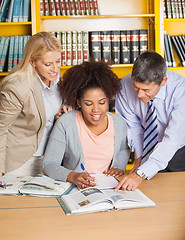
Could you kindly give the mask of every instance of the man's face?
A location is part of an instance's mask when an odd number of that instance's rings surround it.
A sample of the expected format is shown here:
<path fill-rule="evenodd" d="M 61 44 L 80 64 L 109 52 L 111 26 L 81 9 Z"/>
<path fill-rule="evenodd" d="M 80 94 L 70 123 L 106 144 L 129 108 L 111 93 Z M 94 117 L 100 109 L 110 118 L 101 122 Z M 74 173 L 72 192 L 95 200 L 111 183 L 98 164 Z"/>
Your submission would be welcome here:
<path fill-rule="evenodd" d="M 148 102 L 156 96 L 159 91 L 162 85 L 163 87 L 166 83 L 167 79 L 166 76 L 161 83 L 162 84 L 158 85 L 154 82 L 148 83 L 143 83 L 133 80 L 133 84 L 134 88 L 137 93 L 138 98 L 143 102 L 146 103 Z"/>

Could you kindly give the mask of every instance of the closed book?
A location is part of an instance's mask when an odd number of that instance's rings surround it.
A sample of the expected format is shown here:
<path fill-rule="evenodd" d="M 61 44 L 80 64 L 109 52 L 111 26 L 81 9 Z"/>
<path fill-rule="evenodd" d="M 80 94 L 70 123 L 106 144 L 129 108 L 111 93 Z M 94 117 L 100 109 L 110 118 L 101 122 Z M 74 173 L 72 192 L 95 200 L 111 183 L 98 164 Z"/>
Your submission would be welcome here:
<path fill-rule="evenodd" d="M 121 31 L 120 32 L 120 46 L 121 50 L 120 55 L 120 62 L 123 64 L 129 64 L 130 62 L 130 31 L 128 30 L 123 30 Z"/>
<path fill-rule="evenodd" d="M 92 31 L 94 32 L 89 32 L 89 45 L 90 57 L 96 61 L 102 60 L 101 59 L 101 35 L 100 31 Z"/>
<path fill-rule="evenodd" d="M 90 15 L 94 15 L 94 9 L 93 0 L 89 0 L 89 9 Z"/>
<path fill-rule="evenodd" d="M 164 19 L 167 18 L 167 14 L 166 5 L 166 0 L 164 0 L 163 3 L 163 13 Z"/>
<path fill-rule="evenodd" d="M 22 61 L 23 53 L 23 36 L 19 36 L 19 41 L 18 54 L 18 63 L 20 63 L 21 59 Z"/>
<path fill-rule="evenodd" d="M 111 57 L 114 65 L 115 64 L 120 64 L 120 31 L 115 31 L 117 30 L 113 31 L 112 30 L 111 39 L 112 46 L 111 50 L 112 48 L 111 52 L 112 56 Z"/>
<path fill-rule="evenodd" d="M 30 13 L 29 15 L 30 5 L 30 0 L 24 0 L 23 11 L 23 16 L 24 22 L 28 22 L 29 18 Z"/>
<path fill-rule="evenodd" d="M 146 51 L 148 50 L 148 30 L 146 29 L 143 29 L 139 30 L 139 54 L 141 54 Z"/>
<path fill-rule="evenodd" d="M 71 15 L 75 15 L 75 7 L 74 0 L 69 0 L 70 12 Z"/>
<path fill-rule="evenodd" d="M 13 60 L 14 46 L 14 36 L 11 36 L 10 38 L 10 42 L 9 46 L 10 44 L 9 48 L 8 63 L 8 71 L 9 73 L 12 69 L 13 65 Z"/>
<path fill-rule="evenodd" d="M 182 0 L 177 0 L 178 4 L 179 16 L 179 18 L 183 18 L 182 6 L 181 1 Z"/>
<path fill-rule="evenodd" d="M 75 8 L 75 14 L 78 15 L 80 14 L 80 10 L 79 1 L 78 0 L 74 0 Z"/>
<path fill-rule="evenodd" d="M 66 15 L 65 4 L 65 0 L 60 0 L 60 7 L 61 15 L 64 16 Z"/>
<path fill-rule="evenodd" d="M 176 17 L 178 20 L 179 16 L 179 11 L 178 4 L 178 0 L 174 0 L 176 12 Z"/>
<path fill-rule="evenodd" d="M 168 41 L 170 53 L 172 63 L 172 67 L 176 67 L 176 63 L 175 62 L 173 50 L 170 36 L 171 35 L 167 34 Z"/>
<path fill-rule="evenodd" d="M 21 0 L 14 0 L 13 14 L 12 19 L 13 22 L 18 22 L 19 20 L 20 10 L 21 4 Z"/>
<path fill-rule="evenodd" d="M 43 0 L 44 2 L 44 14 L 45 16 L 49 16 L 49 0 Z"/>
<path fill-rule="evenodd" d="M 99 15 L 98 3 L 97 0 L 93 0 L 94 6 L 94 15 Z"/>
<path fill-rule="evenodd" d="M 83 31 L 82 34 L 82 45 L 83 57 L 83 61 L 88 61 L 89 59 L 89 33 L 87 31 Z"/>
<path fill-rule="evenodd" d="M 182 4 L 183 19 L 184 17 L 185 19 L 185 0 L 181 0 Z"/>
<path fill-rule="evenodd" d="M 5 70 L 5 62 L 7 59 L 8 54 L 9 44 L 10 37 L 6 37 L 5 40 L 3 47 L 3 50 L 1 55 L 0 64 L 0 72 L 6 71 Z"/>
<path fill-rule="evenodd" d="M 2 2 L 0 12 L 0 22 L 5 22 L 8 12 L 10 0 L 4 0 L 4 2 Z"/>
<path fill-rule="evenodd" d="M 111 59 L 111 31 L 102 31 L 100 32 L 101 38 L 100 37 L 101 41 L 101 57 L 105 62 L 109 62 Z"/>
<path fill-rule="evenodd" d="M 72 31 L 72 65 L 77 65 L 77 32 L 76 31 Z"/>
<path fill-rule="evenodd" d="M 171 58 L 169 44 L 167 34 L 165 29 L 164 31 L 164 46 L 166 50 L 167 60 L 168 64 L 167 65 L 168 67 L 172 67 L 172 59 Z"/>
<path fill-rule="evenodd" d="M 176 13 L 176 9 L 175 0 L 171 0 L 171 6 L 172 14 L 172 18 L 176 19 L 177 17 Z"/>
<path fill-rule="evenodd" d="M 70 14 L 70 10 L 69 1 L 67 0 L 65 0 L 65 4 L 66 14 L 67 15 L 69 16 Z"/>
<path fill-rule="evenodd" d="M 49 10 L 50 8 L 49 12 L 50 14 L 48 15 L 55 16 L 56 16 L 56 12 L 54 0 L 49 0 Z"/>
<path fill-rule="evenodd" d="M 61 43 L 61 33 L 60 32 L 56 32 L 55 35 L 59 42 Z"/>
<path fill-rule="evenodd" d="M 14 41 L 14 52 L 13 56 L 14 54 L 13 63 L 13 67 L 17 65 L 18 63 L 18 42 L 19 40 L 17 35 L 16 34 Z"/>
<path fill-rule="evenodd" d="M 60 8 L 60 2 L 59 4 L 60 0 L 54 0 L 55 2 L 56 15 L 59 16 L 61 15 Z"/>
<path fill-rule="evenodd" d="M 170 18 L 172 18 L 172 13 L 171 4 L 171 0 L 166 0 L 167 13 L 167 17 Z"/>
<path fill-rule="evenodd" d="M 6 38 L 7 37 L 0 37 L 0 62 L 1 64 L 1 60 L 3 51 L 4 45 Z"/>
<path fill-rule="evenodd" d="M 88 0 L 84 0 L 85 14 L 86 15 L 90 15 L 89 8 L 89 1 Z"/>
<path fill-rule="evenodd" d="M 43 0 L 40 0 L 40 16 L 44 16 L 44 4 Z"/>
<path fill-rule="evenodd" d="M 131 30 L 130 33 L 130 62 L 133 63 L 134 63 L 134 62 L 139 55 L 139 30 Z"/>
<path fill-rule="evenodd" d="M 19 18 L 18 22 L 24 22 L 24 18 L 23 13 L 24 9 L 23 11 L 24 0 L 21 0 L 21 3 L 19 13 Z"/>
<path fill-rule="evenodd" d="M 183 55 L 178 44 L 178 42 L 176 36 L 171 36 L 171 39 L 173 44 L 178 56 L 179 56 L 179 58 L 183 66 L 185 67 L 185 60 Z"/>
<path fill-rule="evenodd" d="M 67 31 L 66 34 L 66 64 L 67 66 L 71 66 L 72 64 L 72 35 L 71 37 L 72 33 L 69 31 Z"/>
<path fill-rule="evenodd" d="M 79 0 L 80 12 L 81 15 L 84 15 L 85 13 L 85 8 L 84 1 L 83 0 Z"/>
<path fill-rule="evenodd" d="M 82 31 L 77 31 L 77 64 L 81 64 L 83 61 L 83 51 L 82 46 L 83 48 L 82 39 Z"/>
<path fill-rule="evenodd" d="M 178 39 L 181 51 L 184 58 L 185 60 L 185 44 L 183 40 L 183 36 L 181 35 L 175 37 Z"/>
<path fill-rule="evenodd" d="M 9 6 L 8 13 L 6 18 L 6 22 L 11 22 L 12 21 L 13 9 L 14 4 L 14 0 L 11 0 L 9 4 Z"/>
<path fill-rule="evenodd" d="M 66 66 L 66 58 L 67 60 L 66 55 L 66 32 L 61 32 L 61 50 L 62 48 L 61 55 L 61 64 L 62 66 Z"/>

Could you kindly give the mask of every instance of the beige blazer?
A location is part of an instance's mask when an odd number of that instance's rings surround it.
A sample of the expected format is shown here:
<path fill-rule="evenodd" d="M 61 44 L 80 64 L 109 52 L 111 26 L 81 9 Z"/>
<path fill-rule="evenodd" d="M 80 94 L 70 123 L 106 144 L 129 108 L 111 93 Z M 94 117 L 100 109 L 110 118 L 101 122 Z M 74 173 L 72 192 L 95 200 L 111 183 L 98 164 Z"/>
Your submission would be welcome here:
<path fill-rule="evenodd" d="M 40 88 L 38 79 L 34 76 L 32 80 L 31 87 L 28 83 L 25 76 L 21 76 L 20 79 L 17 78 L 10 82 L 4 84 L 1 90 L 0 97 L 0 173 L 12 171 L 16 169 L 22 165 L 35 153 L 37 149 L 43 134 L 46 122 L 45 109 Z"/>

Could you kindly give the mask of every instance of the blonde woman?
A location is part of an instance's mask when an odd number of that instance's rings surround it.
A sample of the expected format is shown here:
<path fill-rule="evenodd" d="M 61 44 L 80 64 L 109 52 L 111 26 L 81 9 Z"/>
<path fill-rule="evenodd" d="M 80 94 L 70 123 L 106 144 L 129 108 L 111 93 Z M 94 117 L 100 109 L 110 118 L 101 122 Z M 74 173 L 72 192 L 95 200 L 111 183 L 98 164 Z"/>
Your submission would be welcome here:
<path fill-rule="evenodd" d="M 13 69 L 10 74 L 3 79 L 1 83 L 0 106 L 0 176 L 4 173 L 10 173 L 16 175 L 29 175 L 33 176 L 41 172 L 41 164 L 48 138 L 54 122 L 54 118 L 61 108 L 62 100 L 58 87 L 58 83 L 60 79 L 61 55 L 61 46 L 59 41 L 52 34 L 45 32 L 41 32 L 31 36 L 25 46 L 23 57 L 22 61 L 15 67 Z"/>

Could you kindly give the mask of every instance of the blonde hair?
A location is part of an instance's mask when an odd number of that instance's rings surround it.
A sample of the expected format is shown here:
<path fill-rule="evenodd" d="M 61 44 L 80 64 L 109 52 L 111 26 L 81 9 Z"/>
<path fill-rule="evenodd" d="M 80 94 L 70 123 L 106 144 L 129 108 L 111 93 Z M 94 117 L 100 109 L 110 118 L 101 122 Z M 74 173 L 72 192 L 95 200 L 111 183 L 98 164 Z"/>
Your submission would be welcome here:
<path fill-rule="evenodd" d="M 40 32 L 30 37 L 25 46 L 24 50 L 23 57 L 19 64 L 13 68 L 9 75 L 4 78 L 1 82 L 0 86 L 0 88 L 4 82 L 10 81 L 16 77 L 20 77 L 24 74 L 26 74 L 26 80 L 30 83 L 32 79 L 35 74 L 35 70 L 31 65 L 29 61 L 30 61 L 31 58 L 33 61 L 37 61 L 41 59 L 41 58 L 46 52 L 50 51 L 54 51 L 61 52 L 61 44 L 58 40 L 53 34 L 46 32 Z"/>

